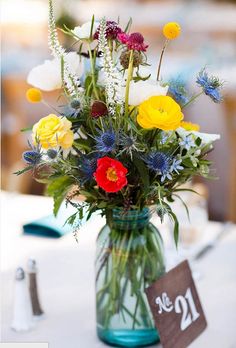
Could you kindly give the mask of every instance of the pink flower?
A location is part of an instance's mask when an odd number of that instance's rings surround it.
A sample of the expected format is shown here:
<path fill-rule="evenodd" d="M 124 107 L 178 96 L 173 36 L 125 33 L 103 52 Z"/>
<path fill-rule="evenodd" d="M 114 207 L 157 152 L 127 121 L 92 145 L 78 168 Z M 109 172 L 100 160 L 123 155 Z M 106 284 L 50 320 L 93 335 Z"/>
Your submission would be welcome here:
<path fill-rule="evenodd" d="M 123 32 L 121 33 L 119 33 L 117 37 L 120 42 L 124 44 L 127 44 L 129 39 L 129 35 Z"/>
<path fill-rule="evenodd" d="M 125 33 L 119 33 L 117 37 L 120 42 L 124 44 L 131 50 L 142 51 L 146 51 L 146 50 L 148 47 L 149 46 L 144 43 L 144 38 L 142 34 L 137 32 L 129 35 Z"/>

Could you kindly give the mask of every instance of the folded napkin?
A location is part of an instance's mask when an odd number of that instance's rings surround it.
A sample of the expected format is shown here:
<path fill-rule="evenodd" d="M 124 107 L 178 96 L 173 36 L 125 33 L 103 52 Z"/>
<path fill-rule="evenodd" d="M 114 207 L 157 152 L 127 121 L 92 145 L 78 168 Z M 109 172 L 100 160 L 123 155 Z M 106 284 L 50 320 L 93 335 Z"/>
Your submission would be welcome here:
<path fill-rule="evenodd" d="M 27 223 L 23 225 L 23 233 L 32 235 L 45 237 L 58 238 L 70 232 L 72 232 L 73 228 L 70 224 L 65 224 L 66 219 L 76 211 L 69 208 L 65 208 L 65 206 L 62 206 L 58 213 L 57 218 L 53 215 L 49 215 Z M 81 226 L 86 220 L 86 215 L 81 222 Z"/>

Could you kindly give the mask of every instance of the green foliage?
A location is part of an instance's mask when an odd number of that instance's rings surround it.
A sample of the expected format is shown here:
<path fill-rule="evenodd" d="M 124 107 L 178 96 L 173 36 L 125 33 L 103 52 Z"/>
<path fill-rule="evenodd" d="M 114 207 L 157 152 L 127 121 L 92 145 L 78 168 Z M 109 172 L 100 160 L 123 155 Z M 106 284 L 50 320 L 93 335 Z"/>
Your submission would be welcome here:
<path fill-rule="evenodd" d="M 56 216 L 62 203 L 74 182 L 72 178 L 68 176 L 64 176 L 53 179 L 47 187 L 46 193 L 50 196 L 52 196 L 54 200 L 54 207 L 53 212 L 55 216 Z"/>

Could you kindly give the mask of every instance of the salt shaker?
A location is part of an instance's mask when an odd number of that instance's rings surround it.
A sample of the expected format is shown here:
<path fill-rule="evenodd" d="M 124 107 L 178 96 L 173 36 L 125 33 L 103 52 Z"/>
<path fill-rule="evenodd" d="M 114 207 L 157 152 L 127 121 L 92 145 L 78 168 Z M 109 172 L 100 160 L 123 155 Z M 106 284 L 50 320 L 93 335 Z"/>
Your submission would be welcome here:
<path fill-rule="evenodd" d="M 23 331 L 28 331 L 34 326 L 33 321 L 33 316 L 31 303 L 27 284 L 24 270 L 20 267 L 16 269 L 15 280 L 15 288 L 14 301 L 13 318 L 11 326 L 12 329 L 18 332 Z"/>
<path fill-rule="evenodd" d="M 42 309 L 40 304 L 38 292 L 37 275 L 37 270 L 38 272 L 35 259 L 29 259 L 27 264 L 29 279 L 29 289 L 32 307 L 34 318 L 35 319 L 40 319 L 42 318 L 44 313 Z"/>

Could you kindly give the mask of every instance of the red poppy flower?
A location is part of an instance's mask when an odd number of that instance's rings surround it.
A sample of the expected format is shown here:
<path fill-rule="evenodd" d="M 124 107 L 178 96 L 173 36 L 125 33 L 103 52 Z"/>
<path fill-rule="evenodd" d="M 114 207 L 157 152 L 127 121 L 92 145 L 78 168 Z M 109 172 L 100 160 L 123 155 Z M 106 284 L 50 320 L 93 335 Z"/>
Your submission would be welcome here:
<path fill-rule="evenodd" d="M 95 179 L 98 185 L 99 186 L 107 192 L 116 192 L 120 190 L 125 186 L 127 185 L 127 180 L 126 175 L 128 171 L 122 164 L 122 163 L 109 157 L 105 157 L 98 159 L 96 172 L 94 174 Z"/>

